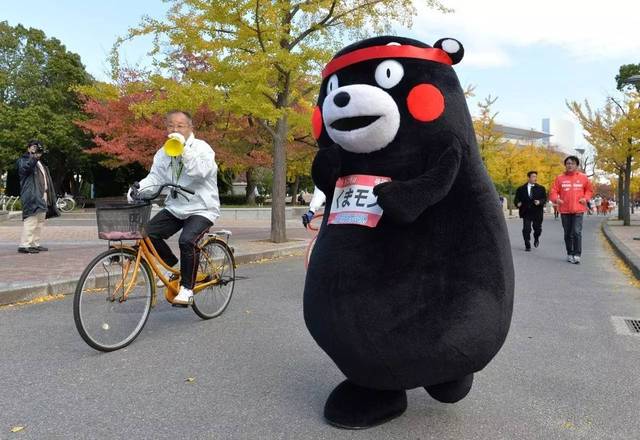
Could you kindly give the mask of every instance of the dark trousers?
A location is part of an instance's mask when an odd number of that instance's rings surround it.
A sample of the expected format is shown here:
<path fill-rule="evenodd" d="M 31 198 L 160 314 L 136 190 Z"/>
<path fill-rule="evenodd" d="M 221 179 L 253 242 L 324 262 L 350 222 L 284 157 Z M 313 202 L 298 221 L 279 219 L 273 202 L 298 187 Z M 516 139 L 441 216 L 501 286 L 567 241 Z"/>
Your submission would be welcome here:
<path fill-rule="evenodd" d="M 581 241 L 582 235 L 583 213 L 577 214 L 561 214 L 561 219 L 564 232 L 564 237 L 567 253 L 568 255 L 581 256 Z"/>
<path fill-rule="evenodd" d="M 525 215 L 523 218 L 523 228 L 522 232 L 526 248 L 530 248 L 530 237 L 532 228 L 533 226 L 534 239 L 538 239 L 541 235 L 542 231 L 542 227 L 543 215 L 538 213 L 530 215 Z"/>
<path fill-rule="evenodd" d="M 178 219 L 164 209 L 151 219 L 146 228 L 147 233 L 159 255 L 166 264 L 173 267 L 179 261 L 165 241 L 181 229 L 183 230 L 179 237 L 180 259 L 181 285 L 189 289 L 193 289 L 197 274 L 200 255 L 200 250 L 196 245 L 213 224 L 207 218 L 196 215 L 191 216 L 184 220 Z"/>

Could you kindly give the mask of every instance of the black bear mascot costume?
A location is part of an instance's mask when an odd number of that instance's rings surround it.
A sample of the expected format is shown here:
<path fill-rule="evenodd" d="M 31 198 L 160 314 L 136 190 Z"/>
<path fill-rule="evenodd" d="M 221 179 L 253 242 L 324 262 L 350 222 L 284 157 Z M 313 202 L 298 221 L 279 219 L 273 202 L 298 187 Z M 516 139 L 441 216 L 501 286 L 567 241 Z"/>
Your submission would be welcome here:
<path fill-rule="evenodd" d="M 484 368 L 503 345 L 510 325 L 513 304 L 514 274 L 508 234 L 499 199 L 479 155 L 472 122 L 462 89 L 452 66 L 462 60 L 464 49 L 456 39 L 440 39 L 433 47 L 413 39 L 386 36 L 369 39 L 351 45 L 338 52 L 322 72 L 323 80 L 312 125 L 319 147 L 312 169 L 313 182 L 328 196 L 322 225 L 310 260 L 304 290 L 304 318 L 311 335 L 348 378 L 334 389 L 325 404 L 325 419 L 334 426 L 353 429 L 371 427 L 401 415 L 407 408 L 406 390 L 423 386 L 435 400 L 452 403 L 464 398 L 471 389 L 474 373 Z"/>

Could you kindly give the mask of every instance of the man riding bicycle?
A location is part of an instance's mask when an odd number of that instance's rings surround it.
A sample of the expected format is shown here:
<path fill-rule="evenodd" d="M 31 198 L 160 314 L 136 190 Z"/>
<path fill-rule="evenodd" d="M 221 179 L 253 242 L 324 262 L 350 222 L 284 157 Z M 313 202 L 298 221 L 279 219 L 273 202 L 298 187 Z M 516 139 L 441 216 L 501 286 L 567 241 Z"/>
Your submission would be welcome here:
<path fill-rule="evenodd" d="M 189 196 L 172 189 L 165 200 L 165 208 L 152 218 L 147 226 L 146 231 L 161 259 L 172 268 L 179 261 L 165 241 L 181 229 L 179 240 L 180 256 L 180 289 L 172 303 L 185 305 L 191 303 L 199 264 L 200 251 L 196 244 L 209 229 L 220 215 L 220 205 L 217 184 L 217 168 L 214 151 L 205 141 L 195 138 L 191 116 L 185 111 L 170 111 L 166 116 L 166 127 L 170 138 L 178 139 L 184 144 L 183 151 L 177 156 L 167 154 L 164 148 L 159 149 L 155 155 L 150 173 L 139 184 L 138 195 L 153 193 L 160 185 L 168 183 L 178 184 L 194 191 L 194 195 Z M 129 202 L 134 201 L 136 190 L 132 187 L 127 195 Z"/>

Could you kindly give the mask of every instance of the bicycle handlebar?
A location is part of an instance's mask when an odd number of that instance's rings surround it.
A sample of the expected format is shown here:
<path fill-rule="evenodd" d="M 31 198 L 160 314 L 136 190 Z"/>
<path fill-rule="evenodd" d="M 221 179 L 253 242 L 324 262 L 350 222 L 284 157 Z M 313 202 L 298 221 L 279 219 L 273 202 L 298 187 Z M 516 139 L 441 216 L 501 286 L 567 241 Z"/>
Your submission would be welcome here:
<path fill-rule="evenodd" d="M 149 196 L 141 196 L 139 193 L 139 183 L 137 187 L 135 185 L 131 187 L 135 189 L 134 198 L 138 200 L 145 201 L 149 201 L 154 199 L 159 196 L 163 189 L 167 187 L 172 187 L 180 190 L 192 195 L 196 192 L 180 185 L 168 183 L 166 184 L 158 185 L 159 187 L 156 192 Z"/>

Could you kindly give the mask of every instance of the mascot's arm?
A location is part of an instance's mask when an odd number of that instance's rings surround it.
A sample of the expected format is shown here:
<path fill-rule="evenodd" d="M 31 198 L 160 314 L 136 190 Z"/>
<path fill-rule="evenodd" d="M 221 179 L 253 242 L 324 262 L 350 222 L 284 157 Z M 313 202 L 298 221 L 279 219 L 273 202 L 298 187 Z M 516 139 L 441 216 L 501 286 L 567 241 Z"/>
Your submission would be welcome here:
<path fill-rule="evenodd" d="M 312 166 L 312 178 L 315 184 L 326 196 L 327 200 L 332 200 L 335 185 L 341 171 L 341 166 L 340 147 L 336 144 L 333 145 L 319 150 L 314 159 Z"/>
<path fill-rule="evenodd" d="M 429 169 L 422 175 L 414 179 L 406 181 L 393 181 L 380 184 L 373 188 L 374 193 L 378 198 L 378 202 L 384 211 L 383 216 L 387 217 L 398 223 L 412 223 L 429 207 L 443 199 L 452 187 L 458 172 L 461 160 L 461 150 L 459 141 L 454 137 L 451 145 L 443 152 L 435 166 Z"/>

